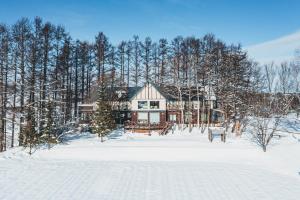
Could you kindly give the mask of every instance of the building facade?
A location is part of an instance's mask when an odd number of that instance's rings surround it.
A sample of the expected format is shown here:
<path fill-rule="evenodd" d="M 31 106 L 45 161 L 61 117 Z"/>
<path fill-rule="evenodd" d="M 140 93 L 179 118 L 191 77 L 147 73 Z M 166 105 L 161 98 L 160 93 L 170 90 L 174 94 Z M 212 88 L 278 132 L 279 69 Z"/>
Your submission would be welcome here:
<path fill-rule="evenodd" d="M 151 129 L 162 129 L 167 123 L 173 123 L 182 124 L 182 123 L 195 125 L 201 123 L 207 123 L 214 124 L 222 122 L 222 117 L 220 113 L 217 109 L 217 101 L 213 92 L 201 92 L 207 95 L 181 95 L 181 98 L 177 98 L 176 88 L 169 89 L 169 92 L 165 88 L 161 88 L 152 83 L 147 82 L 143 87 L 127 88 L 119 88 L 114 91 L 118 96 L 117 100 L 113 100 L 111 103 L 115 118 L 117 124 L 125 124 L 125 127 L 129 128 L 142 129 L 146 130 Z M 86 104 L 79 105 L 79 113 L 82 119 L 83 120 L 90 119 L 89 115 L 96 109 L 96 103 Z"/>

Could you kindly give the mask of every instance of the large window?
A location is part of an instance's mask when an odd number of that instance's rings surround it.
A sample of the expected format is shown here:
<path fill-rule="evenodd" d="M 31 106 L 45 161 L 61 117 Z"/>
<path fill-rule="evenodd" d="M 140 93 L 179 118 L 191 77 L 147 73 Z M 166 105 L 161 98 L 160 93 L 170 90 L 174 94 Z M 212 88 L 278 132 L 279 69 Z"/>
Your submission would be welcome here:
<path fill-rule="evenodd" d="M 174 122 L 176 122 L 176 114 L 170 114 L 169 117 L 169 121 Z"/>
<path fill-rule="evenodd" d="M 138 112 L 138 123 L 141 124 L 148 124 L 148 113 L 146 112 Z"/>
<path fill-rule="evenodd" d="M 159 124 L 160 122 L 160 116 L 159 112 L 150 112 L 150 123 L 153 124 Z"/>
<path fill-rule="evenodd" d="M 159 101 L 150 101 L 150 109 L 159 109 Z"/>
<path fill-rule="evenodd" d="M 148 102 L 146 101 L 138 101 L 138 109 L 148 109 Z"/>

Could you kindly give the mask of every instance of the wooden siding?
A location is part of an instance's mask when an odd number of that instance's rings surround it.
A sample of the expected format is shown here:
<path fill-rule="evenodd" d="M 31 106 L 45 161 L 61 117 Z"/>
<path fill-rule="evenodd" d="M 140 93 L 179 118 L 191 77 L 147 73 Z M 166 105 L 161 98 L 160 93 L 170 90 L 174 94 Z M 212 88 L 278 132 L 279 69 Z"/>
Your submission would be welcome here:
<path fill-rule="evenodd" d="M 165 124 L 167 120 L 166 117 L 166 112 L 160 112 L 160 123 L 161 125 Z"/>
<path fill-rule="evenodd" d="M 134 111 L 140 110 L 144 110 L 145 111 L 145 109 L 138 109 L 138 101 L 148 101 L 148 103 L 149 105 L 150 101 L 159 101 L 159 109 L 146 109 L 146 110 L 157 111 L 165 111 L 166 109 L 166 100 L 165 98 L 152 84 L 148 83 L 134 96 L 131 102 L 131 109 Z"/>
<path fill-rule="evenodd" d="M 165 98 L 152 84 L 148 83 L 134 96 L 133 100 L 161 100 L 165 100 Z"/>

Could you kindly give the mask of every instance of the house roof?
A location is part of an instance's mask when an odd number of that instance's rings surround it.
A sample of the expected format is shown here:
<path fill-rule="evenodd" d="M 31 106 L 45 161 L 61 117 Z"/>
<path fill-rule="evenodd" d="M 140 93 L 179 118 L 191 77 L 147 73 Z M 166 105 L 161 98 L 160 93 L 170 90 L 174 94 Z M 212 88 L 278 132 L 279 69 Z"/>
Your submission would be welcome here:
<path fill-rule="evenodd" d="M 109 88 L 107 93 L 110 98 L 115 100 L 122 101 L 129 101 L 143 89 L 147 83 L 142 87 L 119 87 Z M 151 82 L 149 82 L 157 91 L 161 93 L 162 96 L 166 99 L 170 101 L 174 101 L 179 100 L 179 93 L 178 89 L 174 86 L 167 86 L 163 87 Z M 196 101 L 198 100 L 197 91 L 195 87 L 191 87 L 193 88 L 181 88 L 182 95 L 182 100 L 187 101 L 189 100 L 189 96 L 191 95 L 191 99 L 192 101 Z M 94 93 L 91 100 L 93 102 L 97 101 L 97 93 Z M 204 98 L 208 100 L 208 96 L 214 95 L 214 93 L 210 91 L 211 95 L 207 95 L 208 91 L 204 96 Z M 203 98 L 203 95 L 199 95 L 200 100 L 204 99 Z M 210 98 L 211 100 L 215 100 L 215 96 L 214 98 Z M 206 87 L 205 90 L 207 89 Z"/>
<path fill-rule="evenodd" d="M 130 87 L 128 88 L 128 92 L 127 96 L 128 100 L 132 99 L 143 87 Z"/>
<path fill-rule="evenodd" d="M 164 86 L 158 86 L 157 84 L 150 82 L 149 82 L 157 91 L 161 93 L 162 96 L 166 99 L 170 101 L 175 101 L 179 99 L 179 93 L 178 89 L 174 86 L 168 86 L 162 87 Z M 195 87 L 192 87 L 190 91 L 189 88 L 181 88 L 182 92 L 182 96 L 181 94 L 182 100 L 187 101 L 189 100 L 189 96 L 191 95 L 191 99 L 192 101 L 196 101 L 198 100 L 197 91 Z M 140 92 L 143 87 L 138 87 L 135 91 L 135 93 L 130 96 L 129 100 L 130 100 L 139 92 Z M 208 96 L 212 96 L 212 92 L 210 92 L 211 95 L 205 95 L 205 99 L 208 99 Z M 201 100 L 203 99 L 203 95 L 200 94 L 199 97 L 200 101 Z M 215 100 L 215 98 L 210 98 L 211 100 Z M 147 82 L 145 85 L 148 84 Z M 192 91 L 191 92 L 191 93 L 188 92 Z M 206 87 L 205 90 L 206 92 Z"/>
<path fill-rule="evenodd" d="M 180 88 L 181 92 L 181 97 L 183 101 L 188 101 L 191 95 L 191 101 L 197 101 L 199 96 L 199 100 L 202 101 L 203 97 L 204 96 L 200 93 L 201 94 L 197 95 L 197 91 L 195 87 L 187 88 L 188 87 L 184 88 Z M 164 87 L 161 87 L 159 88 L 162 93 L 163 93 L 167 100 L 174 101 L 179 100 L 180 95 L 179 92 L 178 88 L 174 86 L 168 86 Z"/>
<path fill-rule="evenodd" d="M 155 88 L 165 99 L 168 99 L 168 97 L 166 93 L 164 93 L 162 88 L 155 84 L 151 82 L 147 82 L 143 87 L 135 87 L 138 88 L 134 91 L 135 93 L 130 95 L 129 101 L 130 100 L 131 100 L 141 91 L 142 91 L 143 88 L 148 84 L 149 84 Z"/>

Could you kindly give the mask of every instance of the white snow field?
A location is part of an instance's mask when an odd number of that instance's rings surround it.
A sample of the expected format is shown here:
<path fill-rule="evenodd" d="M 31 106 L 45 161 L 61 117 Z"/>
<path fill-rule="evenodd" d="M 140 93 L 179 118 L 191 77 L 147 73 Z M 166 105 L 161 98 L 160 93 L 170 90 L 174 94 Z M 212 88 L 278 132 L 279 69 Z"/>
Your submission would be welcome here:
<path fill-rule="evenodd" d="M 275 138 L 265 153 L 245 136 L 238 138 L 232 136 L 228 138 L 226 143 L 222 143 L 218 137 L 210 144 L 206 134 L 202 134 L 195 129 L 192 133 L 178 133 L 161 136 L 156 135 L 148 136 L 140 134 L 129 134 L 121 135 L 120 131 L 112 134 L 109 139 L 103 143 L 95 136 L 87 133 L 70 135 L 66 143 L 57 145 L 51 149 L 38 149 L 31 157 L 21 148 L 15 148 L 4 153 L 0 154 L 0 200 L 34 200 L 38 199 L 65 200 L 171 200 L 183 200 L 222 199 L 277 200 L 300 200 L 300 142 L 297 136 L 287 135 L 279 140 Z"/>

